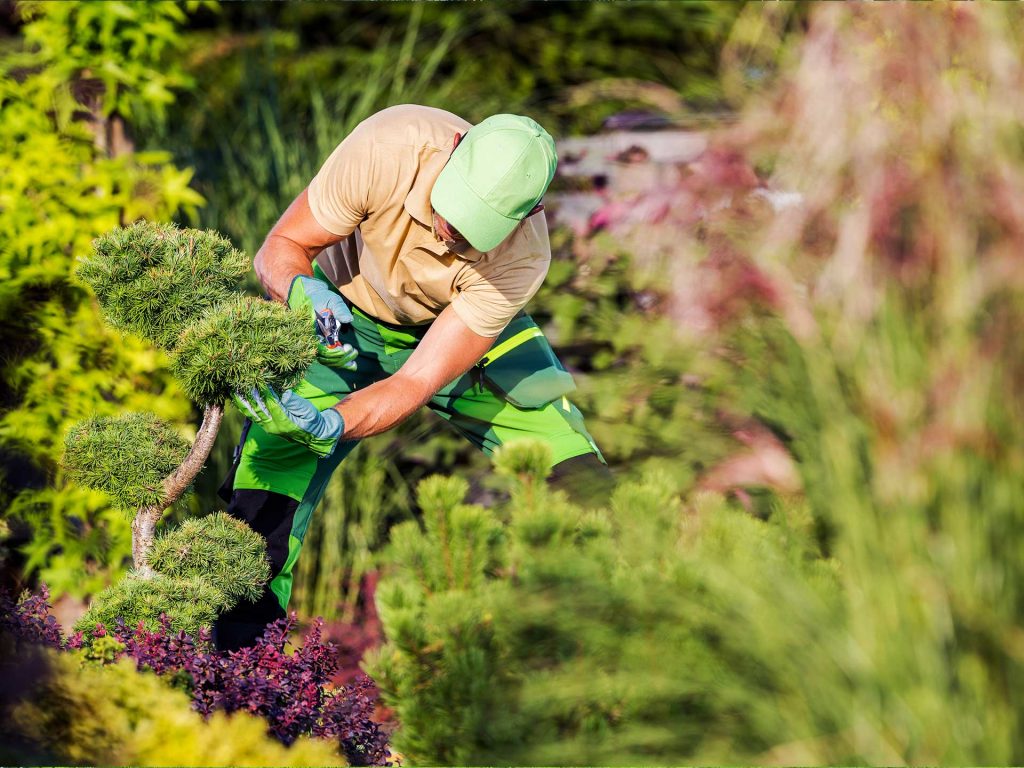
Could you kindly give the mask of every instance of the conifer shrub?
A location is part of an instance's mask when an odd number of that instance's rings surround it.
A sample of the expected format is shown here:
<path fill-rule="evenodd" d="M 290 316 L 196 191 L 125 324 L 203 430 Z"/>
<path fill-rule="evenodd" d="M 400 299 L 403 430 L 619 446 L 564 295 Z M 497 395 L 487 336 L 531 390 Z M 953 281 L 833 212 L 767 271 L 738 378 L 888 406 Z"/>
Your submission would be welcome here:
<path fill-rule="evenodd" d="M 161 614 L 169 615 L 172 629 L 197 636 L 201 630 L 210 627 L 218 614 L 233 607 L 242 598 L 255 599 L 270 576 L 270 567 L 264 539 L 244 523 L 221 511 L 199 518 L 191 518 L 158 537 L 148 555 L 152 576 L 134 572 L 97 595 L 88 611 L 76 622 L 74 629 L 91 642 L 99 625 L 109 629 L 119 622 L 132 626 L 141 625 L 152 631 L 160 626 Z"/>
<path fill-rule="evenodd" d="M 494 510 L 464 503 L 465 483 L 437 477 L 420 484 L 426 525 L 405 524 L 395 527 L 376 601 L 388 643 L 368 658 L 367 668 L 400 723 L 392 744 L 413 764 L 657 764 L 750 759 L 771 747 L 784 729 L 787 706 L 812 711 L 823 728 L 833 726 L 849 713 L 847 702 L 813 685 L 846 651 L 831 641 L 833 629 L 844 626 L 835 565 L 817 549 L 812 522 L 800 502 L 776 506 L 768 520 L 757 519 L 717 494 L 696 494 L 684 501 L 670 476 L 656 473 L 618 487 L 605 509 L 583 510 L 546 486 L 547 457 L 543 445 L 512 443 L 496 457 L 498 469 L 511 482 L 509 503 Z"/>
<path fill-rule="evenodd" d="M 255 600 L 260 596 L 263 586 L 270 577 L 270 567 L 264 539 L 243 522 L 225 513 L 219 512 L 200 518 L 191 518 L 158 536 L 148 558 L 149 563 L 156 572 L 174 579 L 204 579 L 223 593 L 228 608 L 241 600 Z"/>
<path fill-rule="evenodd" d="M 235 295 L 239 281 L 249 271 L 249 260 L 226 239 L 211 231 L 182 230 L 172 224 L 139 222 L 130 226 L 113 229 L 93 242 L 93 254 L 80 262 L 76 273 L 96 294 L 105 318 L 115 328 L 138 335 L 165 349 L 173 349 L 182 331 L 206 312 Z"/>
<path fill-rule="evenodd" d="M 308 319 L 281 304 L 247 296 L 235 296 L 218 305 L 184 330 L 177 342 L 172 359 L 172 372 L 191 400 L 204 405 L 226 401 L 235 391 L 246 392 L 269 385 L 280 392 L 295 385 L 315 359 L 316 345 Z"/>
<path fill-rule="evenodd" d="M 105 492 L 116 506 L 126 511 L 133 511 L 141 507 L 161 504 L 165 499 L 163 481 L 186 457 L 190 446 L 173 427 L 150 413 L 128 413 L 120 416 L 97 417 L 76 423 L 67 433 L 62 463 L 69 481 Z"/>
<path fill-rule="evenodd" d="M 161 614 L 170 616 L 172 629 L 195 635 L 203 628 L 211 626 L 218 614 L 235 604 L 225 593 L 208 579 L 201 577 L 172 577 L 157 573 L 147 576 L 131 573 L 96 596 L 87 611 L 74 625 L 74 631 L 81 632 L 87 641 L 106 633 L 103 628 L 113 626 L 120 621 L 155 629 L 159 626 Z"/>
<path fill-rule="evenodd" d="M 153 628 L 161 613 L 169 613 L 174 627 L 194 634 L 242 597 L 255 597 L 270 575 L 263 541 L 244 525 L 219 514 L 191 522 L 156 544 L 156 526 L 163 514 L 192 484 L 213 446 L 223 414 L 224 403 L 233 393 L 267 385 L 283 390 L 297 383 L 315 358 L 316 342 L 309 320 L 281 304 L 238 294 L 238 281 L 248 269 L 248 259 L 218 235 L 149 221 L 113 230 L 95 240 L 92 256 L 79 263 L 78 276 L 94 290 L 105 318 L 117 328 L 138 334 L 165 349 L 171 355 L 172 371 L 188 396 L 204 407 L 203 421 L 190 448 L 173 437 L 173 430 L 150 415 L 130 415 L 115 419 L 91 419 L 72 428 L 66 441 L 65 463 L 69 480 L 110 493 L 122 507 L 133 508 L 132 551 L 135 570 L 127 579 L 103 591 L 78 626 L 91 638 L 96 625 L 120 620 Z"/>

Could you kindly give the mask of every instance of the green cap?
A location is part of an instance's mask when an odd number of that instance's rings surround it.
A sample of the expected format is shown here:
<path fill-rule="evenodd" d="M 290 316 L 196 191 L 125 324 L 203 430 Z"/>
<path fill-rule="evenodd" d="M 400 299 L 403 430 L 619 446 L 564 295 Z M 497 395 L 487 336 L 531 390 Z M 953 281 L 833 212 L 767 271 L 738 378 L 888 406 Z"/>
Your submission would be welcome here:
<path fill-rule="evenodd" d="M 557 160 L 553 139 L 536 121 L 524 116 L 500 114 L 489 117 L 469 130 L 455 149 L 433 186 L 430 199 L 433 209 L 463 235 L 473 247 L 480 251 L 489 251 L 501 243 L 541 199 L 554 176 Z"/>

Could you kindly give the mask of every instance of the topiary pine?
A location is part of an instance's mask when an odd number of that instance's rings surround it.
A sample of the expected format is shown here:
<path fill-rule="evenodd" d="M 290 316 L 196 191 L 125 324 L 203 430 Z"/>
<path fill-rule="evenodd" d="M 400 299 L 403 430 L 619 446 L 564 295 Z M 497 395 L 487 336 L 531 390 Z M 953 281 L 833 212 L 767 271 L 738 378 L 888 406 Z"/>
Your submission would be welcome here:
<path fill-rule="evenodd" d="M 151 340 L 172 355 L 172 370 L 190 398 L 204 406 L 203 420 L 191 449 L 175 461 L 147 435 L 116 435 L 92 421 L 75 428 L 69 444 L 67 463 L 71 479 L 110 491 L 119 505 L 137 507 L 131 530 L 134 568 L 144 576 L 152 572 L 147 554 L 153 545 L 156 526 L 164 511 L 190 487 L 213 446 L 223 414 L 224 403 L 234 392 L 269 386 L 283 391 L 297 383 L 316 357 L 316 341 L 310 321 L 280 304 L 237 294 L 238 280 L 249 270 L 248 259 L 216 232 L 181 229 L 169 224 L 144 222 L 113 230 L 94 241 L 94 254 L 79 265 L 78 276 L 94 289 L 105 318 L 115 326 Z M 238 556 L 243 560 L 250 556 L 242 551 Z"/>
<path fill-rule="evenodd" d="M 173 349 L 182 331 L 206 312 L 236 293 L 239 281 L 249 269 L 248 257 L 232 247 L 229 241 L 212 231 L 182 230 L 173 225 L 142 221 L 128 227 L 114 229 L 93 241 L 94 253 L 79 264 L 77 274 L 96 294 L 105 318 L 115 327 L 138 335 L 165 349 Z"/>
<path fill-rule="evenodd" d="M 225 513 L 219 512 L 199 518 L 188 519 L 176 528 L 157 538 L 148 557 L 151 567 L 157 572 L 167 577 L 204 579 L 217 587 L 233 605 L 240 599 L 255 600 L 260 596 L 263 586 L 270 577 L 270 568 L 264 539 L 244 523 Z"/>
<path fill-rule="evenodd" d="M 140 507 L 158 505 L 165 501 L 164 479 L 184 460 L 191 446 L 173 427 L 151 414 L 130 413 L 115 417 L 97 417 L 77 423 L 66 435 L 63 465 L 69 481 L 107 493 L 116 506 L 128 512 Z"/>
<path fill-rule="evenodd" d="M 141 335 L 170 352 L 173 372 L 190 398 L 204 406 L 203 422 L 191 448 L 171 438 L 172 430 L 150 415 L 86 421 L 69 434 L 66 462 L 70 479 L 108 491 L 119 505 L 137 508 L 131 527 L 135 573 L 101 593 L 77 626 L 90 639 L 98 622 L 110 626 L 118 620 L 155 629 L 162 613 L 169 615 L 173 628 L 195 634 L 242 598 L 256 599 L 271 573 L 263 539 L 244 524 L 220 513 L 188 522 L 156 542 L 154 530 L 163 513 L 190 486 L 210 452 L 222 419 L 224 403 L 232 393 L 269 385 L 282 390 L 295 385 L 315 358 L 316 342 L 310 321 L 282 305 L 236 293 L 238 280 L 248 269 L 248 260 L 217 233 L 183 229 L 170 225 L 144 222 L 114 230 L 94 242 L 94 255 L 80 264 L 78 275 L 95 290 L 105 317 L 115 326 Z"/>
<path fill-rule="evenodd" d="M 279 391 L 295 386 L 316 357 L 316 341 L 309 319 L 278 303 L 247 296 L 236 296 L 212 309 L 182 333 L 172 359 L 172 372 L 190 398 L 201 404 L 224 402 L 236 391 L 247 392 L 256 387 L 272 386 Z"/>
<path fill-rule="evenodd" d="M 195 635 L 203 628 L 210 626 L 218 614 L 233 605 L 233 601 L 221 590 L 206 579 L 196 577 L 178 578 L 155 573 L 147 577 L 135 571 L 97 596 L 90 608 L 72 628 L 88 640 L 96 635 L 98 623 L 104 627 L 114 627 L 119 620 L 134 626 L 140 623 L 148 630 L 155 631 L 159 628 L 161 613 L 169 616 L 173 630 Z"/>

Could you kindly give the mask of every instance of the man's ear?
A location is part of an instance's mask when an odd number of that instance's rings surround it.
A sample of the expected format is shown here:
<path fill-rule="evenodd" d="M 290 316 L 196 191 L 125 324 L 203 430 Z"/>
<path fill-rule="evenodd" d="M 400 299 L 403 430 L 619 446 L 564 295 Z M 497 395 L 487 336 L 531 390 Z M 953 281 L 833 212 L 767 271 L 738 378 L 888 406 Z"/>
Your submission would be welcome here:
<path fill-rule="evenodd" d="M 454 136 L 453 150 L 457 147 L 463 137 L 463 133 L 456 132 Z"/>

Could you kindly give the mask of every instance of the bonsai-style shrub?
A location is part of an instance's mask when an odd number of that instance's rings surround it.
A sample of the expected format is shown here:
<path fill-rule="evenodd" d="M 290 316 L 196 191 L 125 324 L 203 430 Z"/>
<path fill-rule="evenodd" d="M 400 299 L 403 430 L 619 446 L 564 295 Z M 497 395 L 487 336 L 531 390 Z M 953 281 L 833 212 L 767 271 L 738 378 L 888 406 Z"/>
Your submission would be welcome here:
<path fill-rule="evenodd" d="M 316 343 L 309 321 L 281 304 L 239 294 L 237 283 L 248 269 L 248 259 L 217 234 L 146 222 L 113 230 L 95 241 L 93 254 L 79 265 L 78 276 L 94 290 L 105 319 L 114 327 L 145 338 L 170 354 L 173 372 L 187 394 L 204 408 L 202 423 L 190 447 L 171 426 L 146 413 L 82 421 L 67 433 L 64 463 L 70 480 L 107 492 L 117 505 L 134 514 L 132 529 L 133 573 L 101 594 L 77 626 L 90 637 L 97 622 L 109 626 L 118 619 L 154 628 L 162 612 L 171 615 L 172 627 L 194 634 L 242 597 L 256 595 L 270 574 L 263 541 L 242 523 L 219 514 L 192 521 L 156 542 L 155 532 L 158 519 L 188 490 L 209 454 L 222 419 L 224 402 L 235 392 L 269 385 L 283 390 L 295 384 L 315 358 Z"/>
<path fill-rule="evenodd" d="M 196 636 L 203 627 L 210 626 L 217 615 L 233 607 L 240 598 L 256 598 L 271 574 L 264 540 L 244 523 L 224 513 L 219 512 L 200 518 L 189 519 L 176 528 L 157 537 L 147 559 L 149 573 L 133 572 L 98 595 L 90 608 L 73 627 L 90 639 L 99 625 L 109 629 L 119 621 L 154 629 L 158 627 L 162 615 L 169 615 L 171 628 Z"/>
<path fill-rule="evenodd" d="M 175 429 L 152 414 L 130 413 L 117 417 L 98 417 L 79 422 L 69 430 L 65 440 L 64 467 L 68 481 L 105 492 L 116 506 L 127 512 L 141 508 L 160 506 L 167 499 L 163 480 L 182 464 L 189 452 L 190 445 Z"/>

